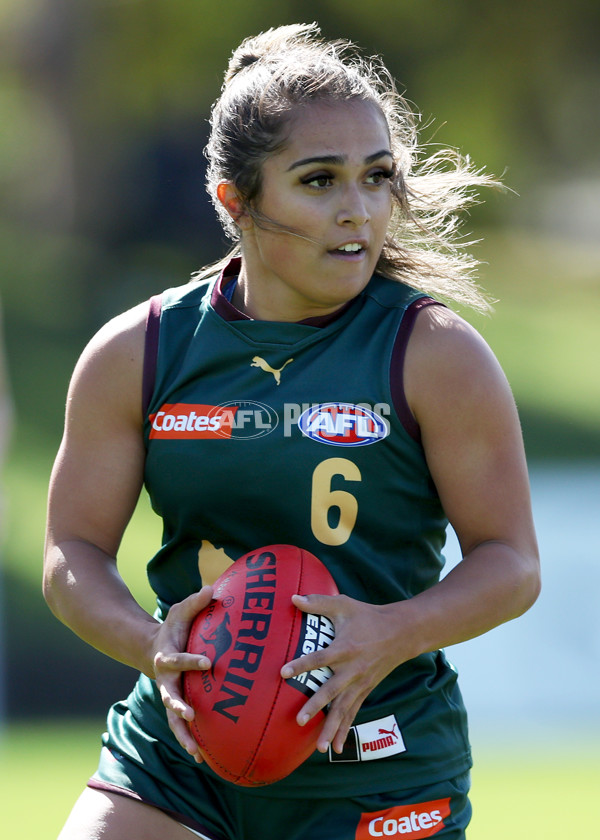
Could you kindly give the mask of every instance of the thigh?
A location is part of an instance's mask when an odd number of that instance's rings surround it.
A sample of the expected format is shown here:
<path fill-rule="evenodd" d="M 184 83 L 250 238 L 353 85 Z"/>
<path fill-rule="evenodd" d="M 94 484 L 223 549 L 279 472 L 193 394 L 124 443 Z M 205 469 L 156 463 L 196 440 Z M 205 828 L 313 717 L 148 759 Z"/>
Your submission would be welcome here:
<path fill-rule="evenodd" d="M 159 809 L 125 796 L 87 788 L 77 801 L 60 835 L 58 840 L 167 840 L 193 840 L 194 834 Z"/>

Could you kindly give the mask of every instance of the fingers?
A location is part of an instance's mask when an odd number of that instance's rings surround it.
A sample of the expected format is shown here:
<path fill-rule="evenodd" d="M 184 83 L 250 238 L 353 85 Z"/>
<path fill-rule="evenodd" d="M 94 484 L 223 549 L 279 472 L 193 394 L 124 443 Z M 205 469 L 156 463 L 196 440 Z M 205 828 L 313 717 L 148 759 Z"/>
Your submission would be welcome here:
<path fill-rule="evenodd" d="M 193 719 L 193 711 L 189 705 L 185 703 L 181 695 L 181 673 L 185 671 L 200 670 L 208 670 L 211 666 L 211 661 L 205 656 L 198 656 L 191 654 L 181 653 L 168 655 L 159 652 L 155 658 L 155 665 L 156 681 L 160 691 L 163 702 L 167 708 L 188 720 Z"/>
<path fill-rule="evenodd" d="M 158 649 L 153 658 L 154 674 L 166 712 L 169 725 L 181 747 L 199 763 L 203 760 L 197 744 L 187 724 L 194 719 L 194 710 L 184 699 L 182 689 L 182 672 L 210 669 L 212 662 L 207 656 L 185 652 L 185 648 L 190 627 L 197 614 L 209 604 L 213 596 L 212 587 L 206 585 L 203 589 L 172 606 L 160 629 L 156 642 Z"/>
<path fill-rule="evenodd" d="M 347 707 L 342 703 L 339 704 L 334 702 L 329 709 L 325 721 L 318 738 L 317 745 L 317 749 L 321 752 L 326 752 L 330 745 L 335 752 L 341 754 L 350 729 L 364 700 L 363 696 L 356 698 L 355 702 Z"/>
<path fill-rule="evenodd" d="M 350 679 L 338 681 L 333 677 L 307 701 L 298 714 L 296 719 L 300 727 L 304 725 L 321 711 L 326 711 L 325 719 L 317 740 L 316 746 L 319 751 L 324 753 L 328 751 L 330 744 L 336 753 L 341 753 L 349 731 L 360 709 L 370 690 L 370 685 L 363 680 Z"/>
<path fill-rule="evenodd" d="M 208 670 L 211 666 L 211 661 L 207 656 L 194 654 L 183 652 L 177 652 L 167 653 L 163 651 L 159 651 L 155 656 L 154 661 L 155 672 L 178 672 L 194 670 Z"/>
<path fill-rule="evenodd" d="M 337 638 L 338 629 L 344 626 L 344 610 L 349 599 L 344 596 L 328 596 L 316 594 L 312 595 L 292 595 L 292 602 L 302 611 L 310 614 L 325 616 L 331 620 L 335 629 L 335 633 Z M 334 658 L 331 645 L 318 648 L 312 652 L 304 655 L 283 665 L 281 671 L 282 678 L 286 679 L 310 671 L 326 667 L 333 668 Z M 335 646 L 339 650 L 339 645 L 334 642 Z"/>
<path fill-rule="evenodd" d="M 194 716 L 194 710 L 190 705 L 186 703 L 184 699 L 179 692 L 178 687 L 166 680 L 159 685 L 159 689 L 162 701 L 167 711 L 179 718 L 189 721 L 193 720 Z"/>
<path fill-rule="evenodd" d="M 326 718 L 317 742 L 317 749 L 322 752 L 326 752 L 331 744 L 335 752 L 341 752 L 350 728 L 359 709 L 370 690 L 371 685 L 361 668 L 356 666 L 351 659 L 345 664 L 342 657 L 338 658 L 330 647 L 307 655 L 285 665 L 282 669 L 282 676 L 286 678 L 308 671 L 331 666 L 336 671 L 304 705 L 297 715 L 297 723 L 302 726 L 323 710 L 327 710 Z"/>
<path fill-rule="evenodd" d="M 182 601 L 173 605 L 170 609 L 164 621 L 159 628 L 154 641 L 154 652 L 153 661 L 155 676 L 162 670 L 189 670 L 195 667 L 202 669 L 208 667 L 203 661 L 204 657 L 196 658 L 197 665 L 184 653 L 192 622 L 200 611 L 210 604 L 213 596 L 213 590 L 211 586 L 205 586 L 200 591 L 189 596 Z"/>
<path fill-rule="evenodd" d="M 370 692 L 398 663 L 399 658 L 395 645 L 381 644 L 389 620 L 379 607 L 354 600 L 342 595 L 336 596 L 308 595 L 292 597 L 293 602 L 301 611 L 327 616 L 335 627 L 335 637 L 331 644 L 284 664 L 280 672 L 284 679 L 317 669 L 330 668 L 333 674 L 304 705 L 297 715 L 298 725 L 304 725 L 322 710 L 327 709 L 327 714 L 317 742 L 317 749 L 324 753 L 331 746 L 338 754 L 342 751 L 347 735 L 360 708 Z"/>
<path fill-rule="evenodd" d="M 292 599 L 293 603 L 304 612 L 312 614 L 325 616 L 332 621 L 337 633 L 337 621 L 343 627 L 343 619 L 339 619 L 340 613 L 343 606 L 344 596 L 304 595 L 293 595 Z M 319 647 L 311 653 L 302 656 L 283 665 L 281 672 L 282 678 L 286 679 L 306 672 L 324 667 L 331 666 L 331 658 L 327 652 L 329 647 Z"/>
<path fill-rule="evenodd" d="M 187 623 L 193 621 L 197 614 L 209 604 L 213 596 L 213 590 L 212 586 L 206 585 L 198 592 L 194 593 L 178 603 L 173 605 L 170 609 L 166 620 L 182 622 Z"/>
<path fill-rule="evenodd" d="M 173 712 L 167 709 L 167 717 L 169 725 L 177 740 L 183 749 L 194 758 L 197 763 L 201 763 L 203 760 L 199 747 L 192 734 L 187 724 Z"/>
<path fill-rule="evenodd" d="M 339 612 L 338 608 L 339 602 L 345 596 L 331 596 L 315 594 L 305 595 L 296 594 L 292 596 L 292 601 L 298 608 L 304 612 L 322 615 L 332 618 Z"/>
<path fill-rule="evenodd" d="M 281 669 L 280 673 L 283 679 L 287 679 L 310 671 L 317 670 L 324 667 L 331 667 L 331 656 L 327 656 L 327 647 L 302 656 L 285 664 Z"/>
<path fill-rule="evenodd" d="M 208 670 L 211 666 L 211 661 L 206 657 L 183 653 L 175 654 L 166 654 L 158 653 L 155 658 L 156 680 L 167 715 L 167 719 L 170 727 L 182 748 L 199 763 L 203 760 L 197 744 L 187 724 L 193 720 L 195 713 L 193 707 L 186 702 L 181 692 L 181 672 L 195 670 Z"/>

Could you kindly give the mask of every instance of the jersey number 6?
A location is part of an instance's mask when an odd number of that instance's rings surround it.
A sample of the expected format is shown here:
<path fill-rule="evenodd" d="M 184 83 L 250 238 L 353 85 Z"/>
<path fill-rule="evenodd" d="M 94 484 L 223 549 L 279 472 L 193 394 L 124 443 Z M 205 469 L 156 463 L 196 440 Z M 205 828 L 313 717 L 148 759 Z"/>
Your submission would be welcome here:
<path fill-rule="evenodd" d="M 343 458 L 330 458 L 318 464 L 313 473 L 311 503 L 311 527 L 315 538 L 325 545 L 336 546 L 342 545 L 348 540 L 356 522 L 358 511 L 358 503 L 355 497 L 346 490 L 332 489 L 333 476 L 340 476 L 347 481 L 361 481 L 360 469 L 352 462 Z M 338 510 L 337 523 L 332 525 L 330 521 L 336 517 L 330 515 L 333 507 Z"/>

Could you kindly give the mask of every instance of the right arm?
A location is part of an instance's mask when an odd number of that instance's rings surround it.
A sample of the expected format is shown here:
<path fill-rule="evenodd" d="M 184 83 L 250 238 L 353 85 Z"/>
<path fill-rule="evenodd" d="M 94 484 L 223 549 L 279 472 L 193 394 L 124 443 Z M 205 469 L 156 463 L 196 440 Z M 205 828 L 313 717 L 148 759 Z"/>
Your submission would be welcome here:
<path fill-rule="evenodd" d="M 134 510 L 142 487 L 145 455 L 142 432 L 141 387 L 147 305 L 141 305 L 108 323 L 89 343 L 75 368 L 68 396 L 64 434 L 51 477 L 44 562 L 43 594 L 54 614 L 85 641 L 106 654 L 156 679 L 173 730 L 183 747 L 197 757 L 197 747 L 181 718 L 191 719 L 193 712 L 180 695 L 181 670 L 206 668 L 210 663 L 184 652 L 190 625 L 197 612 L 209 602 L 212 592 L 207 588 L 172 607 L 164 624 L 157 621 L 137 603 L 117 570 L 116 556 L 124 532 Z"/>

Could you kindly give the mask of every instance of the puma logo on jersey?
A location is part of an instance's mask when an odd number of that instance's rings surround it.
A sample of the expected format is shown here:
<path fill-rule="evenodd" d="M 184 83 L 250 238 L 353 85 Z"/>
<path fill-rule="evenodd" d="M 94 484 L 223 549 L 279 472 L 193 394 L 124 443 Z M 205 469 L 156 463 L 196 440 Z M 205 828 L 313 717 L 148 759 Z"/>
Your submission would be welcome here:
<path fill-rule="evenodd" d="M 251 367 L 259 367 L 264 371 L 273 375 L 278 386 L 281 380 L 281 373 L 285 367 L 293 361 L 293 358 L 288 359 L 281 368 L 275 369 L 268 364 L 261 356 L 254 356 L 251 363 Z"/>
<path fill-rule="evenodd" d="M 406 751 L 406 747 L 394 714 L 386 717 L 352 726 L 348 735 L 342 754 L 335 754 L 330 747 L 329 756 L 330 762 L 360 762 L 376 760 L 399 754 Z"/>

